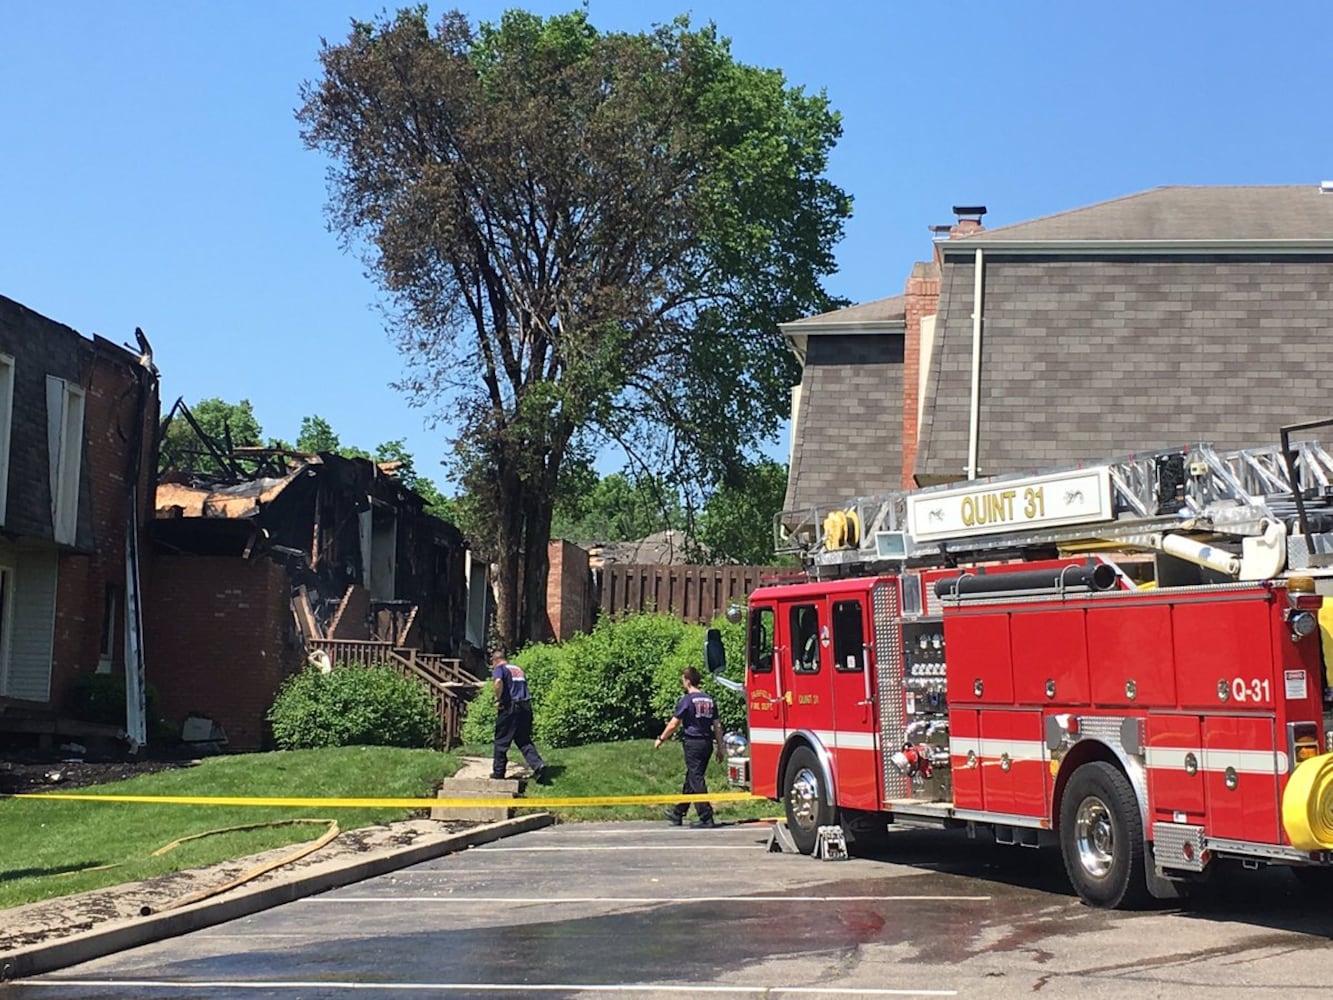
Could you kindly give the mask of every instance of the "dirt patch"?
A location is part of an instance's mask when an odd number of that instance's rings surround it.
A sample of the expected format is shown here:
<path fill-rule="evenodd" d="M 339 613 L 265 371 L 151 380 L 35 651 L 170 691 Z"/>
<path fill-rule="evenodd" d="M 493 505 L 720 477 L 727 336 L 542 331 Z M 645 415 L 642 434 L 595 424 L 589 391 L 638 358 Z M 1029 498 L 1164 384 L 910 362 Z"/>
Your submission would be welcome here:
<path fill-rule="evenodd" d="M 151 758 L 136 758 L 95 760 L 79 757 L 32 753 L 23 755 L 10 755 L 0 762 L 0 794 L 13 794 L 58 791 L 120 781 L 146 774 L 194 766 L 199 760 L 187 753 Z"/>

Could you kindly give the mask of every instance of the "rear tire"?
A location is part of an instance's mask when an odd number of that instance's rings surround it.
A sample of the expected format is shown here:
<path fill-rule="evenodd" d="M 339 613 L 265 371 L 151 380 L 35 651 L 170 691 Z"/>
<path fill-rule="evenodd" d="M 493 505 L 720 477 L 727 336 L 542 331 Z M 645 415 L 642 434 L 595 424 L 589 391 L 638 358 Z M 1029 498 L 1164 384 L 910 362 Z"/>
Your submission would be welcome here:
<path fill-rule="evenodd" d="M 817 842 L 818 827 L 833 824 L 834 812 L 830 799 L 831 789 L 827 788 L 819 762 L 813 750 L 801 745 L 792 752 L 784 772 L 783 791 L 788 830 L 801 853 L 808 855 L 813 853 Z"/>
<path fill-rule="evenodd" d="M 1119 769 L 1104 761 L 1094 761 L 1078 767 L 1070 779 L 1061 803 L 1059 839 L 1068 877 L 1080 897 L 1090 905 L 1103 908 L 1133 908 L 1145 905 L 1149 898 L 1146 876 L 1143 829 L 1136 797 L 1128 780 Z"/>

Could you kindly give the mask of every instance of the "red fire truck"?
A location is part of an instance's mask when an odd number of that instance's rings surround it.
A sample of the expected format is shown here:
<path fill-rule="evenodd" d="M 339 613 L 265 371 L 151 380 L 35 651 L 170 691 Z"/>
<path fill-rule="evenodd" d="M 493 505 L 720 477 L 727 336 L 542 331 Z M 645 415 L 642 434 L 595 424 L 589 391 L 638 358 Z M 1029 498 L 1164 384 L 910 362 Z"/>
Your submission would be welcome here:
<path fill-rule="evenodd" d="M 778 516 L 779 544 L 803 554 L 804 581 L 759 587 L 749 598 L 747 667 L 748 741 L 733 742 L 731 779 L 785 805 L 787 837 L 803 853 L 818 853 L 829 836 L 856 853 L 877 849 L 896 820 L 991 831 L 999 843 L 1028 846 L 1058 843 L 1074 889 L 1090 904 L 1116 908 L 1179 895 L 1221 858 L 1289 866 L 1307 881 L 1333 886 L 1333 768 L 1320 623 L 1324 593 L 1333 588 L 1333 458 L 1319 443 L 1293 439 L 1330 421 L 1282 428 L 1280 446 L 1223 453 L 1205 444 L 1123 457 L 1080 467 L 894 493 Z"/>

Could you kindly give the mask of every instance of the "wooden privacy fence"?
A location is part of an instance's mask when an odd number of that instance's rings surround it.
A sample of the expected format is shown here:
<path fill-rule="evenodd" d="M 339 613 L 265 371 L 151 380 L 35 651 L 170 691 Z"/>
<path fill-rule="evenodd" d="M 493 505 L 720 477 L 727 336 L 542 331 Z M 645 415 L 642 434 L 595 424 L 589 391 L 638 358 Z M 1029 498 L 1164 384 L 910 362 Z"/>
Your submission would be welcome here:
<path fill-rule="evenodd" d="M 430 690 L 439 720 L 438 737 L 442 748 L 446 749 L 458 743 L 466 704 L 484 683 L 463 669 L 459 660 L 400 647 L 386 641 L 337 639 L 310 639 L 309 650 L 324 650 L 334 667 L 356 663 L 393 669 L 402 675 L 422 681 Z"/>
<path fill-rule="evenodd" d="M 730 604 L 745 606 L 749 593 L 762 583 L 799 574 L 799 568 L 793 567 L 720 565 L 714 566 L 637 564 L 607 564 L 601 570 L 599 606 L 602 613 L 657 612 L 673 615 L 688 622 L 705 624 L 724 614 Z"/>

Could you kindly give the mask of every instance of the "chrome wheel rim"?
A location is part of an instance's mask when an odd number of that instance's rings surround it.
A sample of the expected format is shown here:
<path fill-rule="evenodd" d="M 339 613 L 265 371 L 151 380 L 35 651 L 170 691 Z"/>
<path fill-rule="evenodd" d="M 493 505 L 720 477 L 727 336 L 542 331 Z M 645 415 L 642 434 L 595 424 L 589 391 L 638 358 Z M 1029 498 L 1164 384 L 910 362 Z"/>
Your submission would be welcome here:
<path fill-rule="evenodd" d="M 1111 813 L 1105 803 L 1095 796 L 1089 796 L 1080 803 L 1075 820 L 1075 842 L 1081 867 L 1089 876 L 1100 879 L 1106 877 L 1112 865 L 1114 856 L 1114 834 Z"/>
<path fill-rule="evenodd" d="M 804 832 L 815 831 L 820 802 L 820 793 L 818 777 L 808 768 L 801 768 L 794 777 L 787 797 L 790 820 Z"/>

